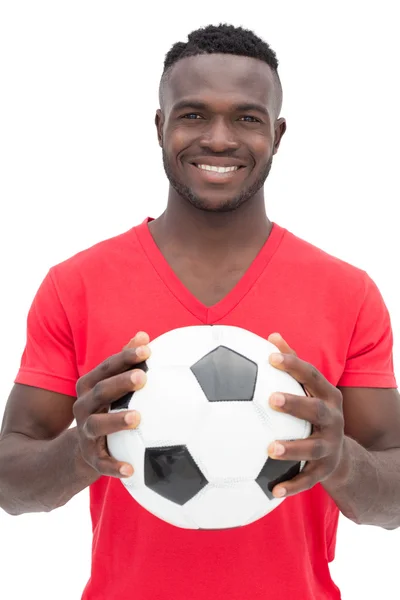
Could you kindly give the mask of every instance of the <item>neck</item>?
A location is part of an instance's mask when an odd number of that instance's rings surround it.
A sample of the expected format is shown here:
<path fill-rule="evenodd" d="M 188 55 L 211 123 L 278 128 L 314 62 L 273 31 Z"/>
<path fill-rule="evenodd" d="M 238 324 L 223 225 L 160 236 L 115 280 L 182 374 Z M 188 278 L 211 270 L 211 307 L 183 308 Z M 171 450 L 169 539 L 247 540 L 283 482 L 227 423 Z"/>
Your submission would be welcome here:
<path fill-rule="evenodd" d="M 222 213 L 199 210 L 183 199 L 169 199 L 166 210 L 159 218 L 150 223 L 150 229 L 158 245 L 164 248 L 168 247 L 177 251 L 181 248 L 187 256 L 211 256 L 215 259 L 219 256 L 234 253 L 240 253 L 248 249 L 261 248 L 270 234 L 272 225 L 266 214 L 264 198 L 261 194 L 256 196 L 234 211 Z"/>

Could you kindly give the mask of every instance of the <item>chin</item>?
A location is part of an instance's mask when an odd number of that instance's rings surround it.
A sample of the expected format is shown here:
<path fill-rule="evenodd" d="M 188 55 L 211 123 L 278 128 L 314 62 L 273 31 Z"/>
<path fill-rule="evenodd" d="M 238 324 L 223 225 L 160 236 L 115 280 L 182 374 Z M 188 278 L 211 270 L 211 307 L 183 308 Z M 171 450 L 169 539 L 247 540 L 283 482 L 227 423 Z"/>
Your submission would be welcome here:
<path fill-rule="evenodd" d="M 187 198 L 192 205 L 196 208 L 203 211 L 210 212 L 231 212 L 239 208 L 245 201 L 245 199 L 241 200 L 240 198 L 231 198 L 223 200 L 217 199 L 214 201 L 209 198 L 205 199 L 191 197 L 192 198 Z"/>

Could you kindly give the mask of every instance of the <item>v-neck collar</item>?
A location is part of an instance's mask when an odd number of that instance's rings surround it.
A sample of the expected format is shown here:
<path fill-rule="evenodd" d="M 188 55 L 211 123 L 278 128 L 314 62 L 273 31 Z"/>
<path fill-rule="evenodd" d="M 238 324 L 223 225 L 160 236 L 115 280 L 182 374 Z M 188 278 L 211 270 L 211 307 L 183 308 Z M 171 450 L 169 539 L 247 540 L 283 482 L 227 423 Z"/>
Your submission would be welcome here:
<path fill-rule="evenodd" d="M 213 324 L 220 320 L 233 310 L 250 290 L 269 263 L 279 246 L 286 230 L 272 222 L 272 229 L 265 243 L 245 273 L 231 291 L 216 304 L 208 307 L 195 297 L 182 283 L 165 258 L 155 242 L 147 224 L 154 219 L 147 217 L 142 223 L 134 228 L 139 242 L 148 259 L 165 285 L 182 305 L 200 321 L 205 324 Z"/>

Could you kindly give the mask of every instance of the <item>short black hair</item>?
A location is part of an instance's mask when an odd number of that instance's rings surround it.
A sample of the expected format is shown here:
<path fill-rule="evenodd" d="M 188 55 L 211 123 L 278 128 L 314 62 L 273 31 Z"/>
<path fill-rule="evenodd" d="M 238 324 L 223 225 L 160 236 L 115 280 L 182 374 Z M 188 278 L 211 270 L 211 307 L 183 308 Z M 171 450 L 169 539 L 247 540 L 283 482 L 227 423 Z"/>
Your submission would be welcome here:
<path fill-rule="evenodd" d="M 279 114 L 282 103 L 282 88 L 278 70 L 278 60 L 276 54 L 272 48 L 252 31 L 243 28 L 221 23 L 217 26 L 211 25 L 195 30 L 188 35 L 188 42 L 176 42 L 165 56 L 163 73 L 160 84 L 160 106 L 162 102 L 162 94 L 161 89 L 168 76 L 169 71 L 173 65 L 183 58 L 205 54 L 223 53 L 249 57 L 261 60 L 268 64 L 272 71 L 277 85 L 277 105 Z"/>

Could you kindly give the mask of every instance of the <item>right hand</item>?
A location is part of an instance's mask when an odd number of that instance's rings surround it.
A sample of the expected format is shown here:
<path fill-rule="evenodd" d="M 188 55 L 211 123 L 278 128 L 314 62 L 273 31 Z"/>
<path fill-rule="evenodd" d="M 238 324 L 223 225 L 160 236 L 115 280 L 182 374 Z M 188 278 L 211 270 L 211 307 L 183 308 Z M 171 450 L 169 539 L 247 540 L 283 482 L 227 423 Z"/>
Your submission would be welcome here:
<path fill-rule="evenodd" d="M 112 414 L 108 412 L 109 406 L 127 393 L 141 389 L 145 384 L 147 379 L 144 371 L 140 369 L 135 369 L 134 366 L 145 361 L 150 355 L 148 333 L 140 332 L 124 347 L 123 351 L 110 357 L 78 380 L 76 388 L 77 394 L 77 399 L 73 407 L 73 411 L 76 422 L 81 452 L 85 461 L 100 474 L 119 478 L 132 476 L 133 472 L 133 465 L 118 461 L 111 457 L 107 448 L 106 436 L 117 431 L 135 429 L 140 423 L 140 414 L 132 410 L 119 412 Z"/>

